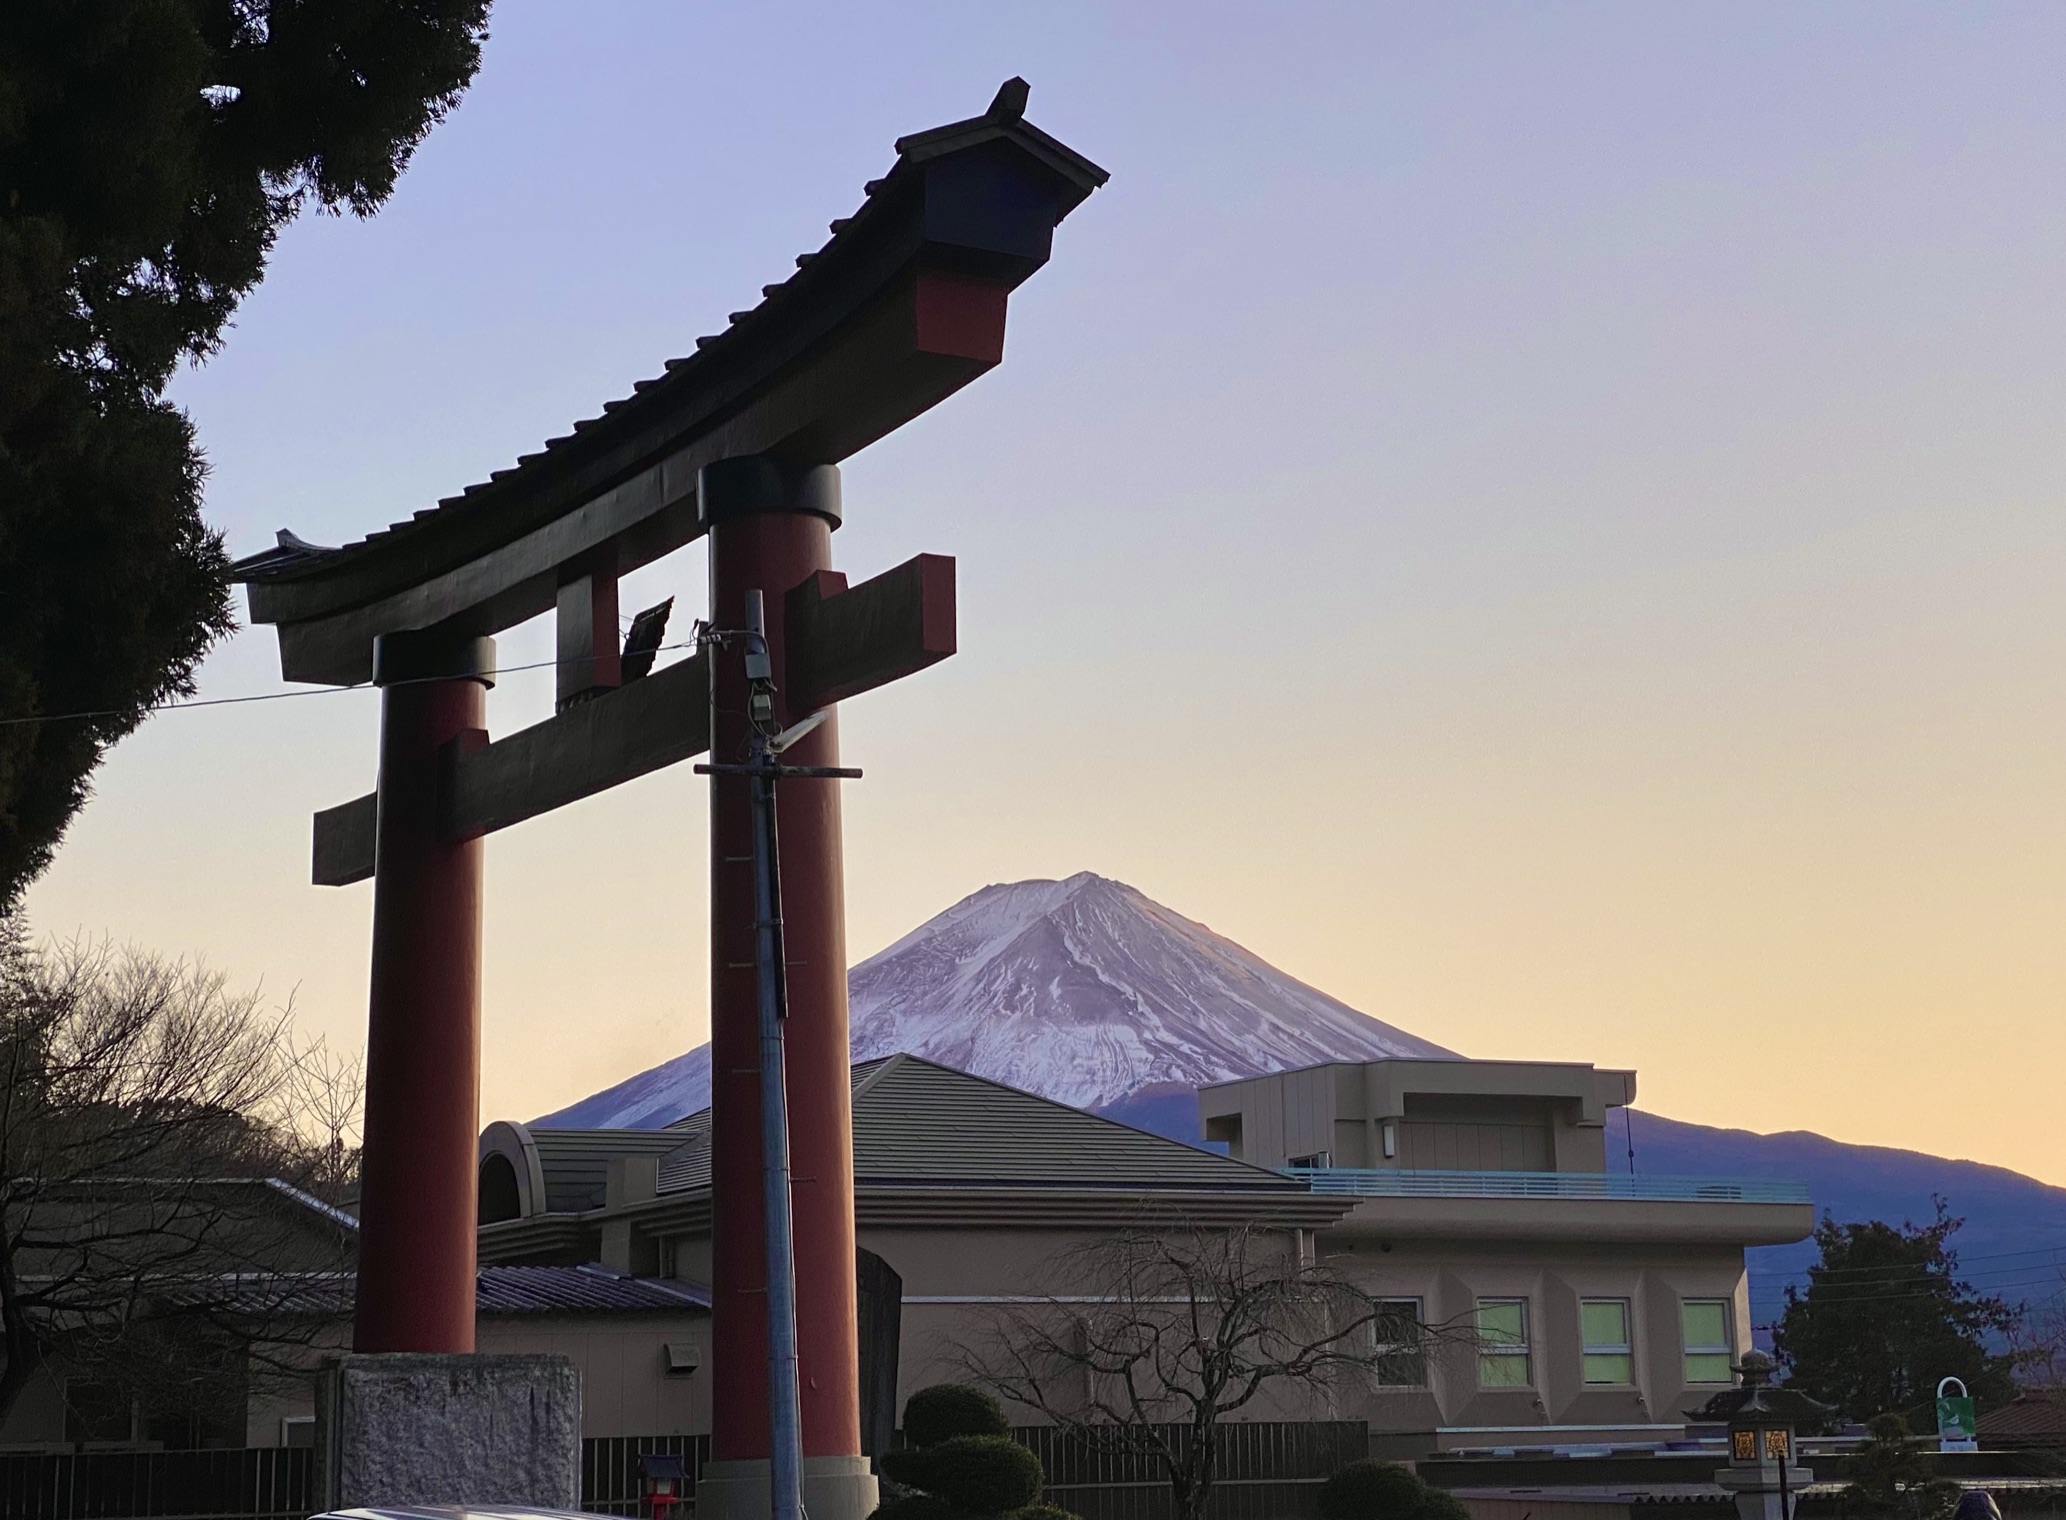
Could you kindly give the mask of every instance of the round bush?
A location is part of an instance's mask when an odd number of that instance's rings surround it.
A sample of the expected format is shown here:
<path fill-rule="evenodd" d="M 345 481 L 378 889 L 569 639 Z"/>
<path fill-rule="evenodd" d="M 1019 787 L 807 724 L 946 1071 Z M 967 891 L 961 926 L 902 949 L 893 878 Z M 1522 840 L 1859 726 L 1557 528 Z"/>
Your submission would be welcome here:
<path fill-rule="evenodd" d="M 1471 1520 L 1470 1511 L 1464 1503 L 1449 1492 L 1424 1482 L 1424 1497 L 1419 1514 L 1419 1520 Z"/>
<path fill-rule="evenodd" d="M 872 1514 L 869 1520 L 956 1520 L 955 1508 L 946 1500 L 928 1493 L 916 1493 L 885 1500 Z"/>
<path fill-rule="evenodd" d="M 902 1487 L 918 1490 L 930 1490 L 929 1478 L 932 1470 L 926 1449 L 904 1447 L 883 1452 L 877 1459 L 877 1466 L 881 1476 Z"/>
<path fill-rule="evenodd" d="M 969 1515 L 998 1515 L 1030 1505 L 1038 1499 L 1043 1481 L 1042 1465 L 1032 1452 L 1002 1435 L 970 1435 L 953 1437 L 923 1451 L 925 1478 L 916 1485 L 947 1500 L 957 1509 Z"/>
<path fill-rule="evenodd" d="M 1430 1489 L 1422 1480 L 1399 1464 L 1366 1460 L 1348 1464 L 1325 1481 L 1317 1497 L 1317 1508 L 1322 1520 L 1418 1520 L 1430 1497 Z"/>
<path fill-rule="evenodd" d="M 1008 1520 L 1080 1520 L 1080 1517 L 1051 1504 L 1035 1503 L 1012 1512 Z"/>
<path fill-rule="evenodd" d="M 944 1384 L 926 1388 L 914 1393 L 905 1405 L 903 1426 L 905 1439 L 910 1446 L 929 1447 L 958 1436 L 1003 1436 L 1009 1428 L 999 1403 L 990 1394 L 968 1385 Z"/>

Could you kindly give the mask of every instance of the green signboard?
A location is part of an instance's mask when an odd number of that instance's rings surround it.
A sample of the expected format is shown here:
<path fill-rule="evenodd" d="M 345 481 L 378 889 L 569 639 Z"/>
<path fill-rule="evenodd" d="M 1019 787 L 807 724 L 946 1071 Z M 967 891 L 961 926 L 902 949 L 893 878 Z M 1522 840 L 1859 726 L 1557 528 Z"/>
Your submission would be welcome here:
<path fill-rule="evenodd" d="M 1939 1385 L 1936 1401 L 1936 1415 L 1940 1451 L 1976 1449 L 1977 1441 L 1977 1420 L 1974 1401 L 1966 1392 L 1964 1384 L 1957 1378 L 1946 1378 Z M 1955 1395 L 1947 1391 L 1954 1387 L 1958 1390 Z"/>

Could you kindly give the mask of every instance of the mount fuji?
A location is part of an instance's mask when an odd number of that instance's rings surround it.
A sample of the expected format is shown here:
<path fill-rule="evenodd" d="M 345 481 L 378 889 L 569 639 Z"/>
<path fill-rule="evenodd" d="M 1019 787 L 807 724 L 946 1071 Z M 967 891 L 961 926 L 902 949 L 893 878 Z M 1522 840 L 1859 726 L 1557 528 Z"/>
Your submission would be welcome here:
<path fill-rule="evenodd" d="M 1205 1083 L 1345 1058 L 1465 1059 L 1457 1053 L 1371 1017 L 1279 971 L 1233 942 L 1122 884 L 1086 872 L 1061 881 L 1034 880 L 983 888 L 850 971 L 851 1040 L 855 1060 L 906 1051 L 1181 1140 L 1199 1140 L 1194 1089 Z M 1969 1265 L 1963 1277 L 2010 1299 L 2058 1292 L 2066 1269 L 2066 1192 L 2003 1168 L 1895 1149 L 1846 1144 L 1803 1131 L 1767 1135 L 1701 1126 L 1625 1110 L 1626 1142 L 1649 1174 L 1781 1176 L 1808 1182 L 1819 1209 L 1841 1219 L 1928 1220 L 1939 1197 L 1967 1223 L 1955 1240 Z M 711 1056 L 706 1044 L 536 1121 L 543 1128 L 654 1128 L 708 1106 Z M 1798 1279 L 1817 1253 L 1811 1241 L 1751 1252 L 1753 1310 L 1761 1321 L 1777 1316 L 1783 1282 Z"/>
<path fill-rule="evenodd" d="M 1462 1059 L 1455 1052 L 1374 1019 L 1284 974 L 1240 946 L 1116 881 L 1083 872 L 1062 881 L 1039 880 L 984 887 L 849 972 L 850 1035 L 856 1061 L 902 1051 L 1181 1138 L 1196 1137 L 1192 1092 L 1203 1083 L 1346 1058 Z M 537 1121 L 545 1127 L 661 1127 L 709 1103 L 709 1048 L 707 1044 Z"/>

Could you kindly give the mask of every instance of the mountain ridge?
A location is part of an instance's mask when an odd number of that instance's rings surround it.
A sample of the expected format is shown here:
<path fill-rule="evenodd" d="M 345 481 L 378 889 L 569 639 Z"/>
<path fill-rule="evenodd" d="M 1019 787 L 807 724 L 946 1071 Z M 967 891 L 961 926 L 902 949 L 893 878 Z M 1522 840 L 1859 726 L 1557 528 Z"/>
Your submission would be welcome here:
<path fill-rule="evenodd" d="M 992 885 L 966 897 L 850 971 L 852 1054 L 857 1061 L 903 1050 L 1191 1144 L 1200 1142 L 1195 1091 L 1203 1083 L 1327 1061 L 1395 1057 L 1458 1061 L 1460 1054 L 1353 1009 L 1128 886 L 1086 872 L 1067 878 Z M 1636 1168 L 1654 1174 L 1773 1176 L 1808 1182 L 1819 1210 L 1843 1219 L 1927 1220 L 1939 1195 L 1967 1221 L 1956 1242 L 1971 1260 L 1990 1264 L 1971 1276 L 1985 1291 L 2057 1290 L 2066 1254 L 2066 1191 L 2005 1168 L 1903 1149 L 1849 1144 L 1801 1129 L 1768 1134 L 1692 1124 L 1637 1110 L 1633 1130 Z M 708 1104 L 710 1051 L 705 1044 L 534 1122 L 545 1127 L 658 1127 Z M 1767 1322 L 1783 1307 L 1783 1281 L 1798 1278 L 1817 1252 L 1808 1241 L 1750 1252 L 1755 1316 Z M 1610 1136 L 1610 1167 L 1620 1162 L 1619 1133 Z"/>
<path fill-rule="evenodd" d="M 1332 1059 L 1463 1059 L 1455 1052 L 1366 1015 L 1271 966 L 1244 948 L 1119 882 L 1084 872 L 1065 879 L 997 884 L 978 890 L 850 970 L 850 1044 L 855 1061 L 905 1051 L 1083 1108 L 1099 1110 L 1153 1086 L 1195 1086 L 1264 1069 L 1284 1069 Z M 706 1044 L 536 1121 L 547 1127 L 659 1127 L 708 1103 L 710 1055 Z"/>

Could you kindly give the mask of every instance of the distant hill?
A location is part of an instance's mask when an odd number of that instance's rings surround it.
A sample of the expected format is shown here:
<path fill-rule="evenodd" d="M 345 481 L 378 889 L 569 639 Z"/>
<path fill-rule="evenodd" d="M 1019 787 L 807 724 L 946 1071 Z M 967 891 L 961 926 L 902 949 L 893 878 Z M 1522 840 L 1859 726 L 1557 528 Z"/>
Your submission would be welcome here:
<path fill-rule="evenodd" d="M 856 1060 L 905 1051 L 1094 1111 L 1146 1130 L 1198 1143 L 1197 1085 L 1333 1059 L 1462 1059 L 1455 1052 L 1350 1008 L 1121 883 L 1085 873 L 1062 880 L 987 886 L 851 971 L 852 1046 Z M 1846 1144 L 1801 1130 L 1769 1135 L 1689 1124 L 1638 1111 L 1633 1120 L 1637 1169 L 1652 1174 L 1770 1176 L 1807 1181 L 1820 1209 L 1840 1219 L 1928 1219 L 1939 1195 L 1968 1223 L 1956 1240 L 1969 1280 L 2012 1299 L 2052 1297 L 2066 1256 L 2066 1192 L 2005 1169 L 1908 1151 Z M 709 1103 L 709 1049 L 702 1046 L 537 1121 L 559 1127 L 659 1127 Z M 1752 1252 L 1753 1310 L 1761 1322 L 1778 1313 L 1784 1284 L 1815 1257 L 1811 1243 Z M 1609 1155 L 1625 1154 L 1617 1121 Z"/>

